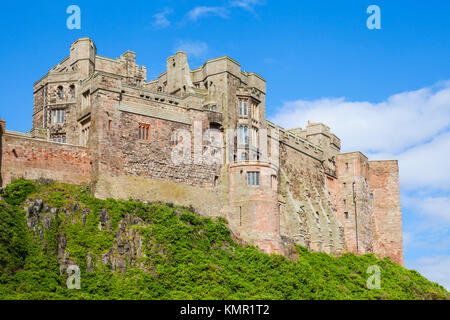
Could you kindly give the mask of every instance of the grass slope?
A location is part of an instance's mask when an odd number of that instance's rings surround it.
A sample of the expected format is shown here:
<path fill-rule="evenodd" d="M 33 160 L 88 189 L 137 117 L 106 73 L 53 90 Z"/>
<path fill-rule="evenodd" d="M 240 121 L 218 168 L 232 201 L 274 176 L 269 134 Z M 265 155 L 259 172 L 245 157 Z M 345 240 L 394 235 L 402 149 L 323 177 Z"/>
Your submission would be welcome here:
<path fill-rule="evenodd" d="M 88 188 L 58 183 L 42 183 L 20 179 L 15 181 L 3 190 L 0 202 L 0 299 L 445 299 L 450 297 L 443 287 L 424 278 L 416 271 L 406 269 L 388 259 L 378 260 L 371 254 L 360 256 L 345 254 L 338 258 L 322 253 L 312 253 L 298 246 L 299 261 L 291 261 L 279 255 L 267 255 L 250 246 L 242 247 L 232 241 L 225 219 L 202 218 L 182 207 L 110 199 L 102 200 L 91 197 Z M 139 229 L 145 240 L 145 256 L 143 261 L 149 272 L 138 269 L 128 268 L 127 274 L 95 269 L 93 273 L 86 273 L 86 260 L 88 252 L 97 257 L 112 248 L 119 222 L 126 215 L 136 215 L 146 222 L 133 227 Z M 35 239 L 26 224 L 26 215 L 23 204 L 27 197 L 32 198 L 40 197 L 50 207 L 69 210 L 73 223 L 67 223 L 65 213 L 59 213 L 52 221 L 49 229 L 44 228 L 44 240 Z M 67 250 L 81 268 L 81 290 L 70 290 L 66 288 L 67 274 L 60 274 L 56 253 L 57 236 L 63 233 L 67 236 Z M 381 288 L 370 290 L 366 288 L 367 268 L 372 265 L 381 267 Z M 98 230 L 101 209 L 106 209 L 111 219 L 112 230 Z M 80 221 L 84 207 L 90 209 L 85 225 Z"/>

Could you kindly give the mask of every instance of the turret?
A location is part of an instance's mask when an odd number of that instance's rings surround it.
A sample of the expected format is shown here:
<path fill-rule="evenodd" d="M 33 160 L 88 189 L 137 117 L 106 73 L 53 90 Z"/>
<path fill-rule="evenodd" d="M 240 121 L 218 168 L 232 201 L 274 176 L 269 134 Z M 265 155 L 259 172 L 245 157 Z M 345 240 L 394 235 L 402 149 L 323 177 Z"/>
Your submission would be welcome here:
<path fill-rule="evenodd" d="M 190 69 L 187 60 L 187 54 L 182 51 L 178 51 L 175 55 L 168 58 L 167 61 L 167 93 L 172 94 L 182 94 L 185 92 L 191 92 L 193 85 L 190 73 Z"/>
<path fill-rule="evenodd" d="M 86 78 L 89 75 L 94 72 L 95 68 L 96 47 L 93 41 L 89 38 L 80 38 L 74 42 L 71 46 L 70 51 L 70 58 L 75 67 L 79 70 L 82 79 Z"/>

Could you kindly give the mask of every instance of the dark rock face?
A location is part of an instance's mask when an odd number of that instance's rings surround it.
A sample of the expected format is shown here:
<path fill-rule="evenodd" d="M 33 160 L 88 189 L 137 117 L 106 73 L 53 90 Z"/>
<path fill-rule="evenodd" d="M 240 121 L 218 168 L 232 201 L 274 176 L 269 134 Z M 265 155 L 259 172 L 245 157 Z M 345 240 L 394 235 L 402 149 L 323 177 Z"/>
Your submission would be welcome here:
<path fill-rule="evenodd" d="M 86 272 L 93 273 L 95 268 L 105 271 L 107 267 L 113 271 L 125 273 L 129 267 L 145 268 L 140 259 L 144 256 L 143 251 L 143 241 L 142 236 L 137 228 L 131 227 L 145 223 L 142 219 L 134 215 L 126 215 L 119 223 L 114 240 L 113 246 L 109 251 L 97 256 L 90 252 L 86 256 Z M 33 200 L 27 200 L 25 208 L 27 213 L 26 218 L 28 229 L 32 230 L 34 235 L 34 240 L 42 242 L 42 250 L 47 251 L 47 243 L 44 230 L 49 230 L 54 222 L 57 215 L 61 213 L 65 214 L 66 218 L 63 224 L 80 222 L 72 213 L 81 210 L 81 221 L 84 228 L 91 211 L 88 207 L 81 208 L 80 203 L 76 202 L 68 209 L 62 211 L 56 208 L 52 208 L 46 205 L 42 199 L 38 198 Z M 71 258 L 67 248 L 67 235 L 60 231 L 57 235 L 56 255 L 58 260 L 61 272 L 65 272 L 70 265 L 77 264 Z M 99 213 L 99 230 L 112 231 L 111 219 L 106 209 L 102 209 Z"/>

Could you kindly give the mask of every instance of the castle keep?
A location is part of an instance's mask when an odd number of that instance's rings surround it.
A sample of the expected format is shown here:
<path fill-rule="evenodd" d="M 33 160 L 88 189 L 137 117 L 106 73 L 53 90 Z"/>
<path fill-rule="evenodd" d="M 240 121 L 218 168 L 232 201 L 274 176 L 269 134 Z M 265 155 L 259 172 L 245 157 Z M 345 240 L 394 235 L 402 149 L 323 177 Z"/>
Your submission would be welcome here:
<path fill-rule="evenodd" d="M 127 51 L 116 59 L 99 56 L 94 42 L 88 38 L 80 38 L 71 45 L 69 55 L 34 84 L 33 129 L 27 134 L 5 130 L 5 121 L 0 119 L 0 183 L 3 187 L 16 177 L 35 179 L 43 177 L 74 184 L 90 183 L 97 197 L 132 198 L 143 200 L 169 202 L 179 205 L 192 205 L 202 216 L 225 217 L 235 238 L 243 242 L 256 245 L 263 251 L 291 255 L 292 244 L 300 244 L 310 249 L 338 255 L 344 252 L 373 253 L 380 257 L 388 257 L 403 265 L 402 225 L 397 161 L 369 161 L 362 152 L 340 153 L 341 141 L 325 124 L 309 123 L 306 128 L 283 129 L 265 119 L 266 82 L 259 74 L 244 72 L 235 60 L 225 57 L 208 60 L 198 69 L 190 70 L 185 52 L 178 52 L 167 60 L 167 70 L 154 80 L 147 81 L 146 68 L 135 63 L 135 52 Z M 220 161 L 198 161 L 197 154 L 207 154 Z M 173 154 L 179 154 L 191 161 L 173 162 Z"/>

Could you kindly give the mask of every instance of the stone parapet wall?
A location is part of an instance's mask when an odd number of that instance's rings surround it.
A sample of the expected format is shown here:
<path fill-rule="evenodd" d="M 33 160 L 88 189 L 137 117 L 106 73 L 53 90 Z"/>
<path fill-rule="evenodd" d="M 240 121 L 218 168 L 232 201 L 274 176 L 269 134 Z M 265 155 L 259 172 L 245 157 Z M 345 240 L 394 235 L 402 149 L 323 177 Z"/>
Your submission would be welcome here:
<path fill-rule="evenodd" d="M 12 179 L 22 177 L 29 179 L 47 178 L 73 184 L 85 184 L 89 183 L 91 175 L 91 158 L 87 148 L 72 145 L 60 144 L 33 138 L 23 134 L 6 131 L 2 138 L 1 172 L 2 182 L 2 186 L 9 184 Z"/>

